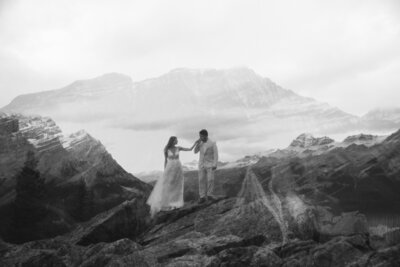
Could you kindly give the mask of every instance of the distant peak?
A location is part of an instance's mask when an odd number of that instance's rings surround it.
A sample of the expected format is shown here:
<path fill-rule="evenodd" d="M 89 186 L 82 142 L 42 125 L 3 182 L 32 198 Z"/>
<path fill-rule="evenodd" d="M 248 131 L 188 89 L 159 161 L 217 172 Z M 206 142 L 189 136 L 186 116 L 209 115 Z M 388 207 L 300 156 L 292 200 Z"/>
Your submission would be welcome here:
<path fill-rule="evenodd" d="M 62 144 L 65 149 L 70 149 L 75 146 L 89 140 L 96 140 L 88 134 L 85 130 L 82 129 L 78 131 L 65 136 L 62 139 Z"/>
<path fill-rule="evenodd" d="M 345 138 L 343 142 L 346 143 L 352 143 L 358 141 L 372 141 L 377 139 L 378 137 L 377 135 L 365 134 L 362 133 L 360 134 L 349 136 L 346 138 Z"/>
<path fill-rule="evenodd" d="M 310 133 L 303 133 L 299 135 L 296 139 L 313 138 L 315 137 Z"/>
<path fill-rule="evenodd" d="M 295 140 L 294 139 L 290 145 L 292 147 L 296 147 L 307 148 L 307 147 L 323 145 L 329 144 L 334 142 L 334 140 L 326 136 L 322 137 L 317 137 L 319 138 L 314 137 L 311 133 L 301 133 Z"/>
<path fill-rule="evenodd" d="M 82 137 L 88 135 L 88 133 L 83 129 L 81 129 L 75 132 L 70 134 L 69 137 Z"/>

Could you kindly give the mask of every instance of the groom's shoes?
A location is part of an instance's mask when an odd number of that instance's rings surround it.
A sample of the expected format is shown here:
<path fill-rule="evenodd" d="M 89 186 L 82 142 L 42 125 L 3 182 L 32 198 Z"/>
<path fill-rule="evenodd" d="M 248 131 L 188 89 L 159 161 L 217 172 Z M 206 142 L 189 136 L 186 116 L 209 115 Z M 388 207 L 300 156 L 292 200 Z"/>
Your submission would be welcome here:
<path fill-rule="evenodd" d="M 198 204 L 202 204 L 202 203 L 210 201 L 213 202 L 216 200 L 218 200 L 213 196 L 208 196 L 206 197 L 202 197 L 198 200 Z"/>
<path fill-rule="evenodd" d="M 210 201 L 214 201 L 217 199 L 213 196 L 208 196 L 208 200 Z"/>

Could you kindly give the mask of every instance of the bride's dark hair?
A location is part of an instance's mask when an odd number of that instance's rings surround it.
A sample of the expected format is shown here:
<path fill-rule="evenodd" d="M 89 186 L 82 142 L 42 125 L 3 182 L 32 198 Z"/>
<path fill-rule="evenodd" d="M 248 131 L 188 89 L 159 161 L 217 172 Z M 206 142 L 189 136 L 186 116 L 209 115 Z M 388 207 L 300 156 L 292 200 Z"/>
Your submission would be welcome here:
<path fill-rule="evenodd" d="M 168 149 L 172 147 L 174 142 L 177 138 L 176 136 L 171 136 L 169 139 L 167 144 L 164 149 L 164 154 L 166 154 L 168 150 Z"/>

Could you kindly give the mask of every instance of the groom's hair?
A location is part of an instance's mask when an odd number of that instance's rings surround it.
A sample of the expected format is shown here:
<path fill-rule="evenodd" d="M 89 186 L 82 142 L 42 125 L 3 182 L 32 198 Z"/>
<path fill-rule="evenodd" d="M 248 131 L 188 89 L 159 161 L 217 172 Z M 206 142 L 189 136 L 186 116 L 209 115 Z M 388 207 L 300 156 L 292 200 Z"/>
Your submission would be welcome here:
<path fill-rule="evenodd" d="M 206 129 L 202 129 L 199 133 L 201 135 L 208 136 L 208 131 Z"/>

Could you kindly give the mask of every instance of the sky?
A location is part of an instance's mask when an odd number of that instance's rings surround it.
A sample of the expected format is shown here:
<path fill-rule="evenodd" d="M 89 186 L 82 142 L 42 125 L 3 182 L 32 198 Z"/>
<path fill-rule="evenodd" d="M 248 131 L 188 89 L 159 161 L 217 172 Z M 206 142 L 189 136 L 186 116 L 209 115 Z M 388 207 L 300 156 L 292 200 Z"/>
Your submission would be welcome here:
<path fill-rule="evenodd" d="M 134 81 L 161 75 L 175 68 L 228 68 L 238 66 L 246 66 L 286 88 L 332 105 L 352 114 L 363 115 L 371 109 L 396 106 L 400 95 L 400 0 L 339 0 L 335 1 L 299 0 L 260 1 L 212 0 L 193 1 L 187 0 L 154 1 L 59 0 L 0 0 L 0 107 L 6 105 L 17 95 L 63 87 L 76 80 L 91 78 L 110 72 L 120 72 L 131 76 Z"/>

